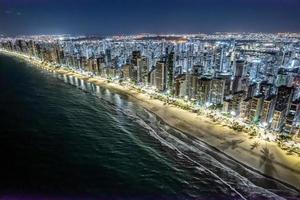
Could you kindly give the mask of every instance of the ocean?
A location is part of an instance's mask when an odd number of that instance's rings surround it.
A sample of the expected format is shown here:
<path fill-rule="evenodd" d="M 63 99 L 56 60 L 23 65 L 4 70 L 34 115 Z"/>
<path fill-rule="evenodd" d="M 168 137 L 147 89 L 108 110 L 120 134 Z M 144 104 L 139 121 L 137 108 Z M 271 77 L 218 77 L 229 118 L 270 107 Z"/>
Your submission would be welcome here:
<path fill-rule="evenodd" d="M 118 94 L 114 91 L 78 79 L 74 77 L 48 72 L 19 59 L 11 57 L 0 55 L 0 111 L 1 115 L 0 140 L 0 199 L 143 199 L 188 200 L 197 199 L 300 199 L 298 192 L 293 189 L 274 180 L 263 176 L 237 162 L 198 139 L 177 130 L 169 126 L 152 113 L 146 110 L 133 100 L 125 95 Z"/>

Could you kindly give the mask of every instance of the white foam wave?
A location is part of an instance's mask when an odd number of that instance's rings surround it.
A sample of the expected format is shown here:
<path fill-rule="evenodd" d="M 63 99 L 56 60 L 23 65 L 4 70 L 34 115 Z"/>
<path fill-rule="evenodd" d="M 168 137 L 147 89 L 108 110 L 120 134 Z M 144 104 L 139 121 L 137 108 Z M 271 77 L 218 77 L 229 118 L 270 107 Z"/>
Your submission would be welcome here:
<path fill-rule="evenodd" d="M 199 140 L 191 141 L 191 144 L 184 142 L 180 139 L 169 133 L 161 127 L 156 131 L 148 124 L 142 119 L 133 113 L 129 110 L 126 110 L 126 112 L 122 112 L 132 118 L 134 118 L 138 124 L 148 130 L 149 134 L 156 139 L 163 145 L 175 151 L 176 151 L 177 155 L 184 158 L 197 165 L 197 169 L 201 171 L 205 171 L 209 173 L 229 188 L 242 199 L 246 199 L 246 197 L 237 190 L 234 186 L 237 186 L 238 189 L 249 194 L 249 196 L 256 194 L 262 195 L 266 198 L 269 198 L 282 200 L 283 198 L 263 188 L 259 187 L 254 184 L 248 179 L 242 176 L 228 167 L 224 165 L 208 154 L 198 148 L 192 144 L 195 144 L 207 150 L 211 150 L 208 146 Z M 194 153 L 201 157 L 202 161 L 204 159 L 211 163 L 216 168 L 221 169 L 226 172 L 230 176 L 235 177 L 236 182 L 230 184 L 214 172 L 203 165 L 198 161 L 190 157 L 186 152 L 190 152 L 189 151 Z M 184 133 L 182 133 L 176 130 L 181 135 Z M 184 135 L 184 139 L 188 138 Z M 150 117 L 154 117 L 152 114 Z M 247 189 L 247 191 L 243 190 Z"/>

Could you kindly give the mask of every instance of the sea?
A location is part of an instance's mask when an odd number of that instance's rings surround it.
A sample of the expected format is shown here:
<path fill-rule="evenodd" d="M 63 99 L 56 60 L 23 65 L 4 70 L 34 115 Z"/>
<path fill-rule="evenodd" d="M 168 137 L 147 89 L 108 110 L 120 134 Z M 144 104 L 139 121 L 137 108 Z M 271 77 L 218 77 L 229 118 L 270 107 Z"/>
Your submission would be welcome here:
<path fill-rule="evenodd" d="M 20 59 L 0 54 L 0 199 L 76 199 L 173 200 L 190 200 L 281 199 L 300 199 L 299 191 L 285 184 L 262 175 L 238 162 L 202 141 L 167 125 L 159 117 L 143 108 L 130 97 L 71 76 L 63 75 L 43 70 Z"/>

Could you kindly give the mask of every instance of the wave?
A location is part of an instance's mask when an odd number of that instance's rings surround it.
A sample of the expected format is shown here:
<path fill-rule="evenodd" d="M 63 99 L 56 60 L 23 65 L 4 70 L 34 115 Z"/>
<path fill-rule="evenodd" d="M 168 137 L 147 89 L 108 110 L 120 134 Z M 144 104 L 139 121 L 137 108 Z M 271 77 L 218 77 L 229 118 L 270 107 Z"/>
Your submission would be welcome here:
<path fill-rule="evenodd" d="M 152 114 L 145 110 L 145 112 L 149 114 L 149 119 L 156 119 L 156 120 L 146 120 L 153 123 L 148 124 L 147 122 L 132 111 L 128 109 L 123 110 L 119 108 L 115 108 L 115 109 L 131 118 L 135 120 L 135 122 L 147 130 L 149 135 L 150 135 L 166 147 L 176 152 L 178 157 L 186 159 L 195 164 L 197 169 L 203 172 L 209 173 L 209 174 L 217 179 L 226 186 L 232 191 L 241 199 L 251 199 L 259 197 L 266 199 L 285 199 L 268 190 L 258 186 L 252 183 L 248 178 L 241 176 L 241 175 L 212 157 L 212 156 L 204 152 L 207 151 L 214 151 L 210 147 L 199 140 L 190 139 L 183 133 L 177 130 L 164 125 L 165 124 L 158 123 L 156 117 Z M 208 168 L 213 168 L 217 171 L 222 170 L 223 178 L 221 177 L 215 172 Z M 165 128 L 174 131 L 181 137 L 177 137 L 173 134 L 170 134 Z M 202 163 L 204 162 L 210 164 L 210 167 L 205 167 Z M 229 177 L 233 177 L 231 181 L 225 180 Z M 224 155 L 220 155 L 224 159 L 229 159 Z M 259 178 L 265 178 L 258 174 Z M 199 162 L 199 157 L 202 159 Z"/>
<path fill-rule="evenodd" d="M 267 189 L 266 189 L 253 183 L 252 179 L 268 179 L 260 174 L 252 171 L 248 168 L 242 166 L 221 152 L 219 152 L 209 146 L 198 138 L 193 138 L 185 134 L 178 130 L 168 126 L 154 114 L 145 109 L 141 112 L 134 111 L 130 108 L 119 106 L 103 96 L 99 88 L 93 84 L 80 81 L 75 81 L 72 76 L 72 81 L 68 78 L 61 76 L 57 77 L 62 79 L 66 82 L 76 86 L 81 89 L 89 92 L 105 102 L 105 107 L 110 118 L 114 120 L 120 129 L 124 132 L 128 134 L 135 143 L 154 157 L 170 167 L 173 167 L 154 149 L 147 146 L 121 124 L 117 116 L 110 113 L 112 110 L 117 113 L 121 113 L 145 129 L 147 133 L 165 147 L 174 152 L 178 159 L 188 164 L 200 173 L 204 173 L 208 174 L 225 187 L 232 193 L 234 193 L 233 197 L 240 199 L 255 199 L 259 198 L 264 199 L 286 199 Z M 235 167 L 241 168 L 248 173 L 251 177 L 246 177 L 235 171 Z M 278 183 L 273 187 L 274 191 L 280 187 L 284 190 L 288 188 Z M 296 192 L 289 190 L 292 196 L 297 196 Z M 229 166 L 223 163 L 230 163 Z M 74 84 L 78 82 L 81 84 Z M 180 180 L 183 182 L 186 180 Z"/>
<path fill-rule="evenodd" d="M 129 118 L 134 119 L 135 122 L 147 130 L 149 135 L 154 138 L 158 141 L 164 146 L 176 152 L 176 155 L 179 157 L 189 161 L 196 165 L 196 169 L 202 172 L 208 173 L 217 179 L 237 195 L 239 199 L 256 198 L 257 196 L 261 196 L 265 198 L 280 199 L 284 199 L 276 194 L 255 185 L 249 180 L 221 163 L 208 154 L 201 150 L 196 146 L 192 145 L 194 143 L 209 150 L 208 146 L 198 140 L 197 142 L 193 141 L 185 142 L 187 141 L 183 141 L 189 138 L 183 133 L 177 130 L 175 131 L 184 138 L 177 137 L 169 133 L 165 128 L 172 130 L 174 129 L 159 123 L 157 123 L 153 120 L 146 120 L 153 123 L 149 124 L 131 110 L 127 109 L 115 108 L 111 107 L 115 110 L 124 114 Z M 206 162 L 211 164 L 214 168 L 221 169 L 230 177 L 234 177 L 235 181 L 230 183 L 226 180 L 210 169 L 202 164 L 202 162 Z M 156 119 L 156 117 L 145 110 L 149 115 L 149 119 Z M 120 126 L 121 129 L 131 135 L 131 132 L 127 131 L 124 127 Z M 201 157 L 201 162 L 197 159 L 197 157 Z M 195 153 L 193 157 L 188 154 Z M 118 120 L 115 118 L 116 122 Z"/>

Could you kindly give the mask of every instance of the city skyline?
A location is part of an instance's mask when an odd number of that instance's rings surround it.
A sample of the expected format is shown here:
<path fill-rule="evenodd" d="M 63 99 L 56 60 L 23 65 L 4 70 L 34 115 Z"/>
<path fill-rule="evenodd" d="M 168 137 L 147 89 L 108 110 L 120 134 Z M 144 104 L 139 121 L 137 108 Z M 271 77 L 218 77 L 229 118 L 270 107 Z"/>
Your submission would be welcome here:
<path fill-rule="evenodd" d="M 300 54 L 299 42 L 300 34 L 283 33 L 279 34 L 252 34 L 217 33 L 215 34 L 176 35 L 165 35 L 145 34 L 100 38 L 81 36 L 55 35 L 48 35 L 13 37 L 0 37 L 0 53 L 27 61 L 32 67 L 36 67 L 49 74 L 69 85 L 69 90 L 74 87 L 99 98 L 102 103 L 102 98 L 109 97 L 116 101 L 111 105 L 123 106 L 122 97 L 114 95 L 118 93 L 126 95 L 140 106 L 158 116 L 168 124 L 185 133 L 197 137 L 229 155 L 269 176 L 285 182 L 299 188 L 300 175 L 297 164 L 300 153 Z M 138 117 L 125 125 L 130 125 L 136 120 L 140 122 L 135 126 L 148 127 L 144 133 L 164 134 L 156 137 L 164 144 L 170 140 L 164 140 L 166 131 L 159 132 L 152 128 L 152 122 L 142 121 Z M 127 113 L 128 109 L 123 110 L 118 108 L 116 113 L 122 115 Z M 134 108 L 132 112 L 138 112 L 139 108 Z M 232 186 L 236 187 L 238 183 L 234 181 Z M 105 122 L 109 127 L 112 122 Z M 174 146 L 173 141 L 167 145 Z M 83 124 L 90 120 L 82 120 Z M 2 79 L 5 81 L 9 75 Z M 266 165 L 260 164 L 267 161 Z M 181 140 L 180 145 L 185 144 Z M 171 132 L 170 138 L 174 137 Z M 270 185 L 261 184 L 265 187 Z M 188 151 L 187 156 L 192 152 Z"/>
<path fill-rule="evenodd" d="M 284 1 L 280 0 L 247 1 L 235 0 L 225 1 L 217 0 L 209 1 L 205 0 L 199 1 L 190 0 L 186 1 L 181 0 L 169 1 L 146 0 L 138 1 L 134 0 L 122 1 L 117 0 L 109 1 L 96 1 L 92 0 L 71 2 L 70 0 L 55 1 L 41 0 L 43 1 L 33 0 L 2 0 L 0 10 L 0 23 L 1 27 L 0 34 L 11 35 L 56 34 L 81 34 L 114 35 L 144 33 L 155 33 L 159 34 L 178 33 L 199 33 L 228 32 L 264 32 L 268 33 L 281 32 L 300 32 L 298 24 L 300 20 L 299 8 L 300 2 L 296 0 L 288 0 Z"/>
<path fill-rule="evenodd" d="M 0 193 L 1 199 L 102 199 L 131 199 L 180 200 L 275 199 L 300 200 L 300 0 L 0 0 L 0 111 L 2 115 L 0 133 L 0 155 L 3 161 L 0 170 Z"/>
<path fill-rule="evenodd" d="M 255 124 L 262 128 L 293 136 L 300 136 L 300 111 L 298 107 L 300 99 L 298 79 L 299 57 L 299 50 L 298 46 L 299 34 L 238 34 L 227 33 L 223 34 L 171 35 L 156 35 L 152 34 L 102 38 L 78 37 L 72 37 L 64 35 L 46 35 L 16 38 L 0 38 L 0 47 L 12 51 L 21 52 L 43 61 L 89 73 L 90 76 L 99 76 L 110 80 L 133 83 L 151 93 L 155 90 L 159 94 L 189 100 L 194 106 L 191 110 L 202 108 L 212 108 L 231 115 L 235 117 L 239 117 L 248 124 Z"/>

